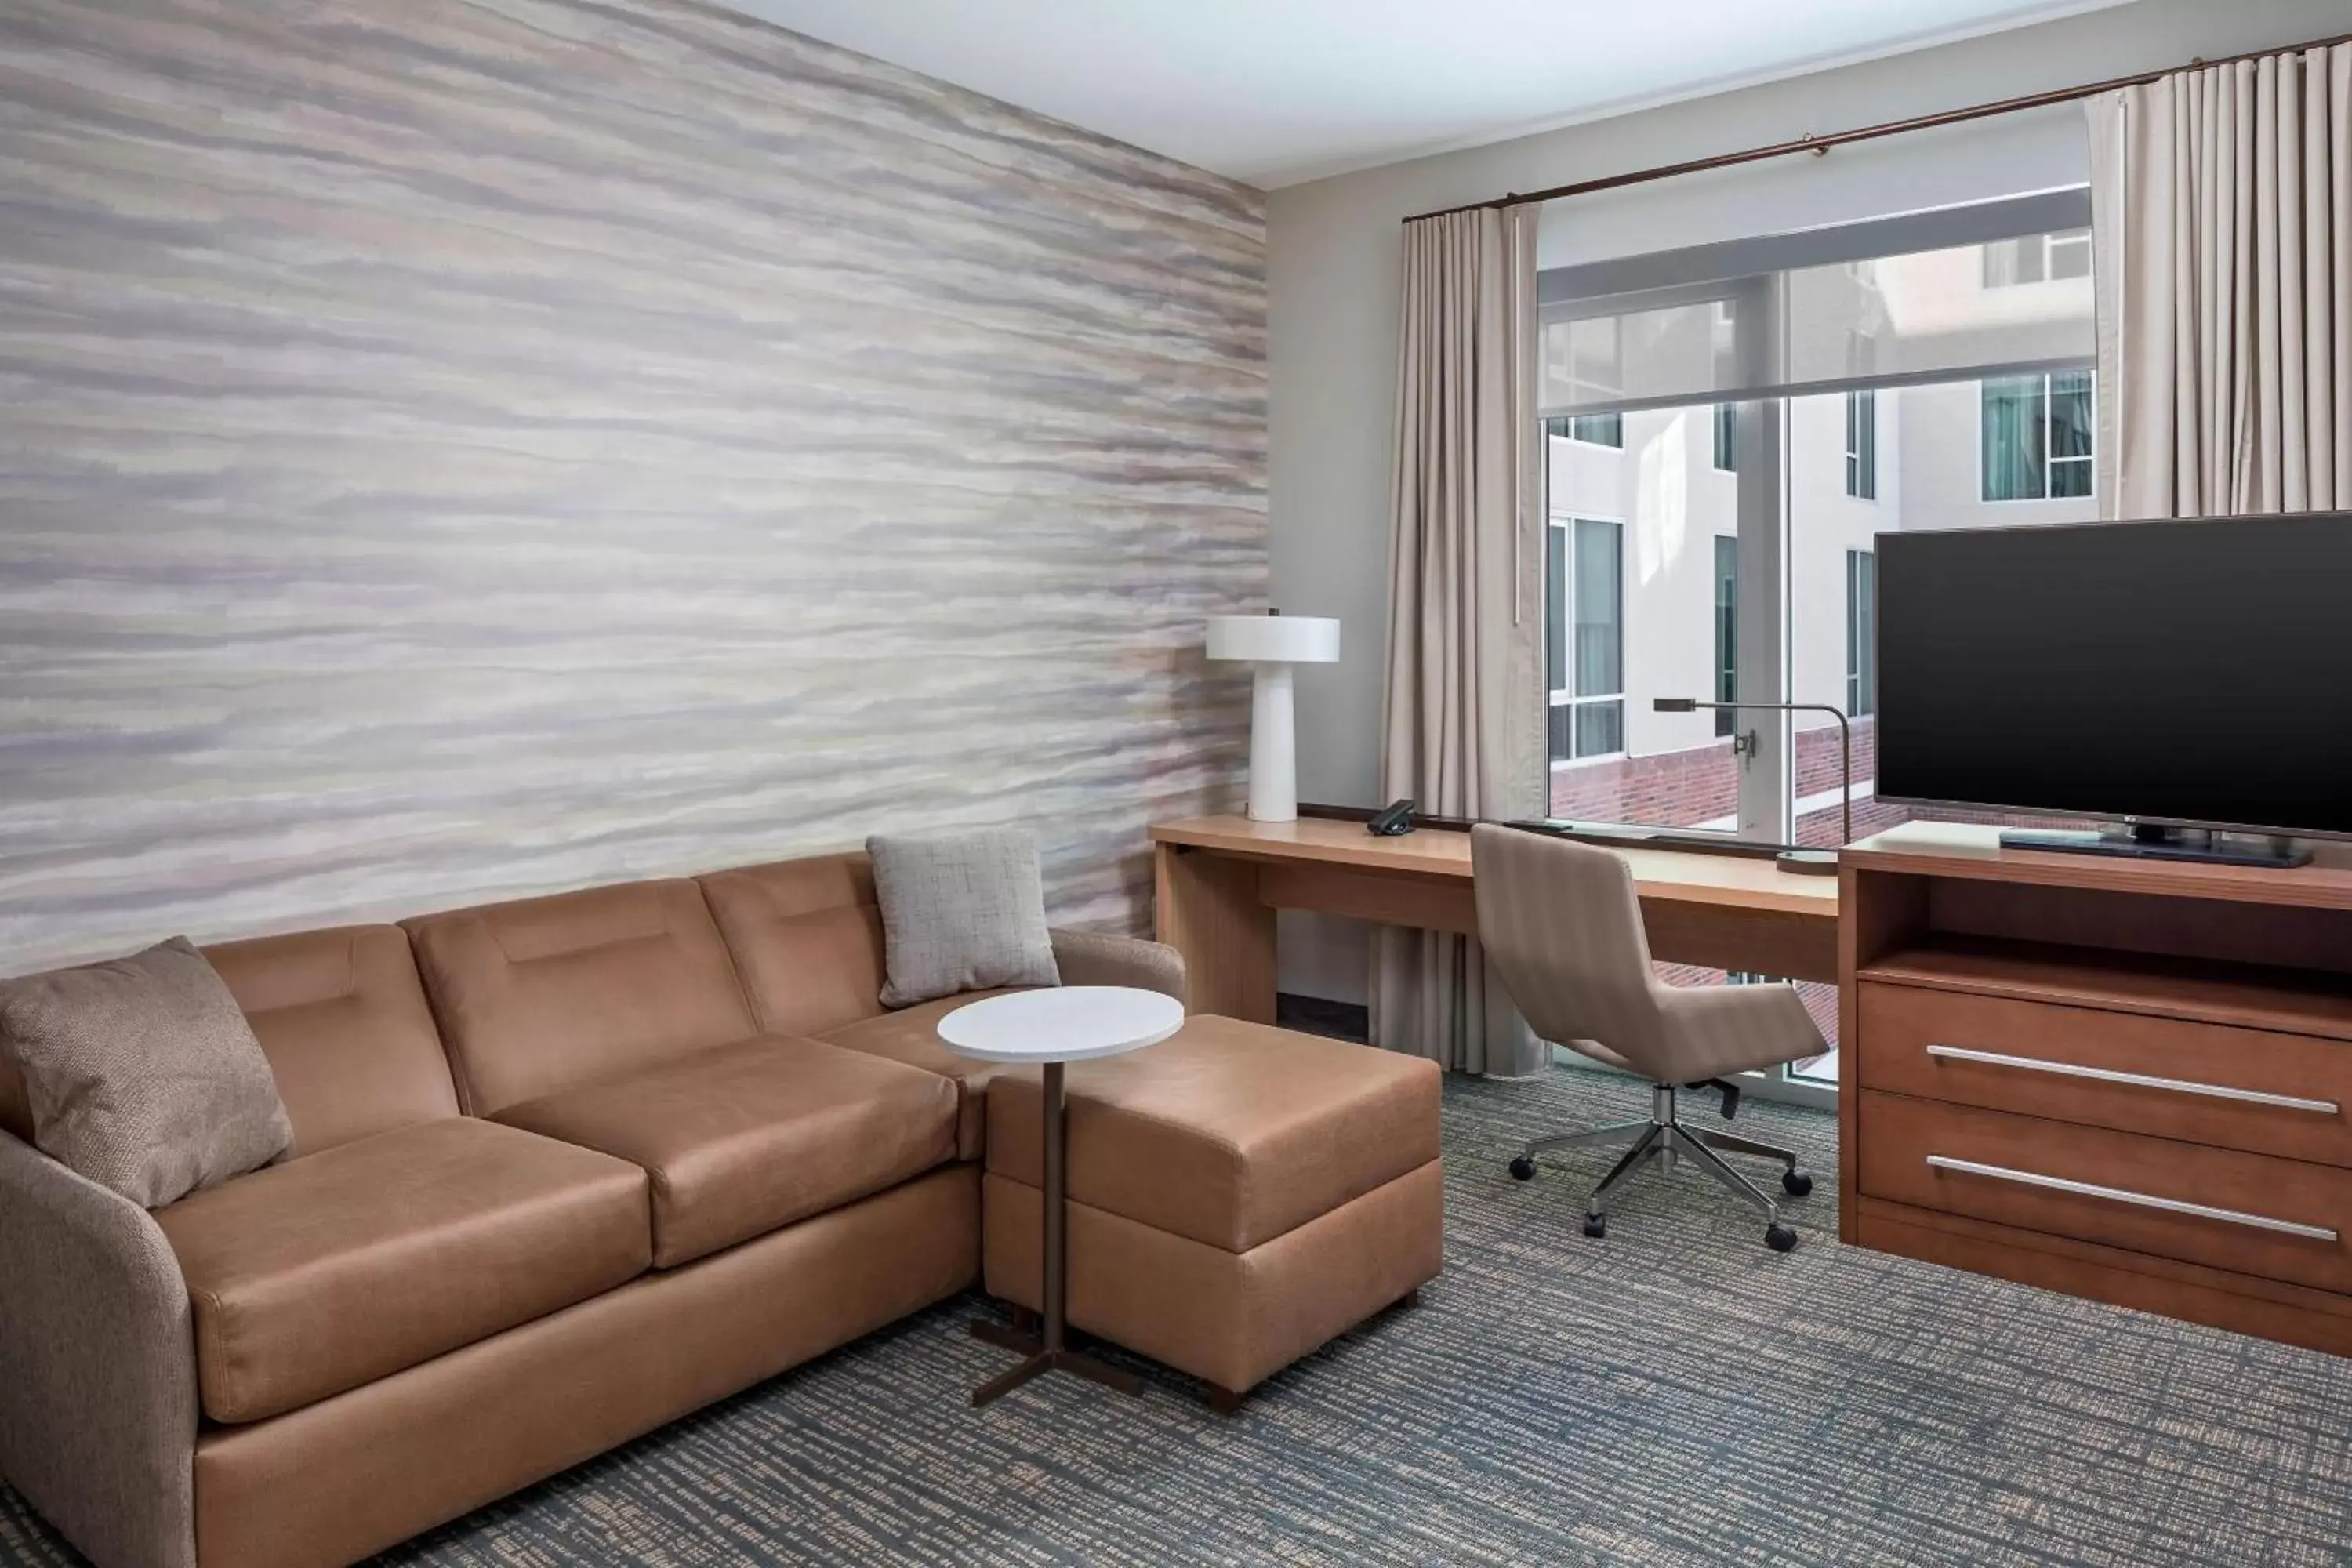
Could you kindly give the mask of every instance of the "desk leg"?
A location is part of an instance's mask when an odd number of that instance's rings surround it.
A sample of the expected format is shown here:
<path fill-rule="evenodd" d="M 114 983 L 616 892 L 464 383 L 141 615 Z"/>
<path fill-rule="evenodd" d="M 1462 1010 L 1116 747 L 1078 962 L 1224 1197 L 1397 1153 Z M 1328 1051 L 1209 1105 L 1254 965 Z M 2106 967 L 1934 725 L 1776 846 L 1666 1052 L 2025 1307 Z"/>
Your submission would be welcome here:
<path fill-rule="evenodd" d="M 1162 844 L 1156 847 L 1157 936 L 1181 952 L 1186 963 L 1188 1013 L 1217 1015 L 1264 1024 L 1276 1022 L 1276 913 L 1259 897 L 1257 864 L 1203 849 Z"/>

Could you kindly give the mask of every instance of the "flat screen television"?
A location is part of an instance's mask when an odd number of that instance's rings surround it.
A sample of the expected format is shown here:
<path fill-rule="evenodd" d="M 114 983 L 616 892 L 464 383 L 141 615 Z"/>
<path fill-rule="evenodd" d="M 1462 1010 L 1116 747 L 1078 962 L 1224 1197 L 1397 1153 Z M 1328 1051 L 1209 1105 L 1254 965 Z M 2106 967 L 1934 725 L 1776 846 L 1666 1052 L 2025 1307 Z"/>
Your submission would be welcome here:
<path fill-rule="evenodd" d="M 2123 826 L 2097 842 L 2035 842 L 2033 847 L 2188 854 L 2219 850 L 2179 829 L 2285 837 L 2352 837 L 2352 512 L 2249 518 L 1887 532 L 1876 536 L 1876 793 L 1889 801 L 1998 813 L 2099 819 Z"/>

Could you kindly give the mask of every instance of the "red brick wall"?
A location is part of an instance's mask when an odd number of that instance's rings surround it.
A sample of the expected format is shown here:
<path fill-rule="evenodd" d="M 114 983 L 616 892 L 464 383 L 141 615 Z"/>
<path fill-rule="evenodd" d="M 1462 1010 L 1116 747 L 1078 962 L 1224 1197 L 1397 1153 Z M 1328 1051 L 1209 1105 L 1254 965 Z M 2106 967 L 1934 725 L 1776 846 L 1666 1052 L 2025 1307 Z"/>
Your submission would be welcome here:
<path fill-rule="evenodd" d="M 1551 776 L 1552 816 L 1571 821 L 1627 822 L 1684 826 L 1737 815 L 1738 775 L 1728 736 L 1700 747 L 1650 756 L 1613 758 L 1555 769 Z M 1799 797 L 1836 789 L 1842 774 L 1838 731 L 1834 726 L 1799 731 L 1796 737 L 1796 779 Z M 1874 722 L 1865 718 L 1853 725 L 1853 777 L 1868 781 L 1874 773 Z"/>
<path fill-rule="evenodd" d="M 1555 769 L 1551 775 L 1552 816 L 1572 821 L 1630 822 L 1684 826 L 1737 814 L 1738 774 L 1727 739 L 1708 746 L 1652 756 L 1611 758 Z"/>

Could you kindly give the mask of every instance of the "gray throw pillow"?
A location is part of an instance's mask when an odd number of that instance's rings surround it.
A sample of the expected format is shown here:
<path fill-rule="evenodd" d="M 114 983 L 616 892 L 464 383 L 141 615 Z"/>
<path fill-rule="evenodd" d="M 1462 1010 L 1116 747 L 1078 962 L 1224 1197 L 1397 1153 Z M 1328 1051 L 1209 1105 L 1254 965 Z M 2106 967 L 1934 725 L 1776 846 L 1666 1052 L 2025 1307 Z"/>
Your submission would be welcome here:
<path fill-rule="evenodd" d="M 268 1063 L 226 983 L 185 938 L 175 938 L 131 957 L 0 982 L 0 1050 L 16 1062 L 25 1078 L 37 1146 L 74 1172 L 147 1208 L 163 1207 L 188 1193 L 267 1164 L 289 1148 L 292 1132 Z"/>
<path fill-rule="evenodd" d="M 867 841 L 886 939 L 887 980 L 879 999 L 886 1007 L 899 1007 L 969 990 L 1060 983 L 1045 912 L 1038 852 L 1033 836 L 1016 828 L 935 835 L 872 837 Z"/>

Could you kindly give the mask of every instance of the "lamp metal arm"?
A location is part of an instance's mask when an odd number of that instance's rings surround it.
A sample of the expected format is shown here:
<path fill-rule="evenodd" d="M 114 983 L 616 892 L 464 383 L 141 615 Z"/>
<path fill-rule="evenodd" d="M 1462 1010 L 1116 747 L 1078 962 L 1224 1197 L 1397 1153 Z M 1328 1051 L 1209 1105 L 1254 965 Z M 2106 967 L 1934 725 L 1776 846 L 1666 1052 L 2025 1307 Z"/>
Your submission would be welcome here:
<path fill-rule="evenodd" d="M 1852 798 L 1852 734 L 1850 719 L 1843 710 L 1828 703 L 1786 702 L 1712 701 L 1683 698 L 1659 698 L 1654 700 L 1654 710 L 1662 712 L 1685 712 L 1696 710 L 1766 710 L 1790 712 L 1805 711 L 1825 713 L 1837 720 L 1841 731 L 1842 783 L 1841 798 L 1843 843 L 1853 843 Z"/>

